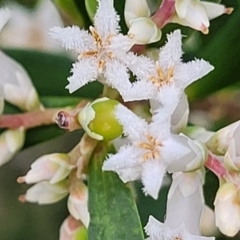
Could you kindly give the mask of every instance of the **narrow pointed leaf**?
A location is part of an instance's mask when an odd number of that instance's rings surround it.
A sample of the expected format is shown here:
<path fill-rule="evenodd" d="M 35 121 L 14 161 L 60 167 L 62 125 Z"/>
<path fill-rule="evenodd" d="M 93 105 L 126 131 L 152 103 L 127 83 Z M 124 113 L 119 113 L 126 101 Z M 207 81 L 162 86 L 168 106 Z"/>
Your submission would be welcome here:
<path fill-rule="evenodd" d="M 130 190 L 119 178 L 116 173 L 110 172 L 104 172 L 101 170 L 103 161 L 106 157 L 108 150 L 105 143 L 99 143 L 95 151 L 91 160 L 89 174 L 89 203 L 88 203 L 90 214 L 90 224 L 88 230 L 88 240 L 111 240 L 116 239 L 121 240 L 125 239 L 138 240 L 144 239 L 141 224 L 135 203 L 133 199 L 133 196 Z"/>

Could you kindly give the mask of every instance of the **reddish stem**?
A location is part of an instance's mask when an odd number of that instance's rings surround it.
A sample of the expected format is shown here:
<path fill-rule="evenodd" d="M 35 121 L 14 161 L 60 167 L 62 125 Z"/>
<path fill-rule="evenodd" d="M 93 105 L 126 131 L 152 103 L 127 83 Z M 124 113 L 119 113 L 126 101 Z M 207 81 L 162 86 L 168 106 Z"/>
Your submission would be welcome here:
<path fill-rule="evenodd" d="M 218 159 L 213 156 L 214 155 L 209 154 L 208 157 L 207 162 L 206 160 L 205 166 L 210 170 L 217 176 L 219 177 L 217 178 L 221 178 L 224 177 L 227 173 L 227 171 L 224 166 Z"/>
<path fill-rule="evenodd" d="M 158 27 L 158 28 L 162 29 L 170 20 L 175 12 L 175 0 L 163 0 L 162 3 L 159 8 L 156 12 L 151 18 L 156 24 Z"/>
<path fill-rule="evenodd" d="M 47 109 L 45 110 L 38 110 L 33 112 L 18 114 L 9 114 L 0 116 L 0 128 L 8 128 L 12 129 L 21 127 L 21 126 L 27 129 L 43 125 L 47 125 L 55 123 L 55 117 L 59 109 Z"/>

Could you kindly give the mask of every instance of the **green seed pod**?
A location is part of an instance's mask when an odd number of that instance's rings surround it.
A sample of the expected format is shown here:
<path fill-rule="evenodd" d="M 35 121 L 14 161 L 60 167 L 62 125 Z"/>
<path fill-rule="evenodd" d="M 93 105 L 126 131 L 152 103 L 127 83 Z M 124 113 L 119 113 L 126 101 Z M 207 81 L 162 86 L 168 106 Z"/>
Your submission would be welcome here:
<path fill-rule="evenodd" d="M 101 98 L 94 101 L 90 104 L 86 105 L 82 111 L 78 114 L 78 120 L 79 122 L 90 137 L 91 137 L 98 140 L 112 140 L 118 137 L 122 134 L 122 127 L 119 123 L 115 116 L 115 109 L 118 104 L 120 104 L 118 101 L 114 100 L 104 97 L 105 98 Z"/>

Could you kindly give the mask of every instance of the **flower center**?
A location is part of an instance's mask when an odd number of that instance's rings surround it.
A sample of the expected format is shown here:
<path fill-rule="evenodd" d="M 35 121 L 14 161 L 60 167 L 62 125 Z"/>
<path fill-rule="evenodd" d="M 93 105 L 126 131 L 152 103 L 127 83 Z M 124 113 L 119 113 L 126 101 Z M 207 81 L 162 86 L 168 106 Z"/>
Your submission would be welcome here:
<path fill-rule="evenodd" d="M 173 81 L 173 75 L 174 67 L 170 67 L 167 71 L 162 70 L 162 68 L 160 67 L 158 62 L 156 62 L 156 69 L 157 75 L 150 76 L 149 79 L 155 86 L 159 88 L 163 86 L 164 85 L 170 85 Z"/>
<path fill-rule="evenodd" d="M 142 157 L 144 161 L 158 158 L 160 155 L 159 147 L 163 146 L 158 140 L 150 135 L 147 135 L 146 137 L 147 141 L 145 142 L 138 143 L 137 146 L 147 151 L 144 153 Z"/>
<path fill-rule="evenodd" d="M 108 60 L 113 58 L 114 56 L 113 52 L 112 52 L 108 50 L 109 46 L 111 43 L 111 39 L 113 36 L 112 34 L 108 35 L 106 39 L 104 41 L 95 29 L 94 26 L 93 28 L 91 25 L 89 29 L 94 39 L 96 50 L 92 50 L 84 52 L 81 54 L 80 54 L 78 58 L 80 59 L 86 57 L 94 57 L 97 59 L 98 65 L 98 69 L 100 73 L 101 73 L 107 61 Z"/>

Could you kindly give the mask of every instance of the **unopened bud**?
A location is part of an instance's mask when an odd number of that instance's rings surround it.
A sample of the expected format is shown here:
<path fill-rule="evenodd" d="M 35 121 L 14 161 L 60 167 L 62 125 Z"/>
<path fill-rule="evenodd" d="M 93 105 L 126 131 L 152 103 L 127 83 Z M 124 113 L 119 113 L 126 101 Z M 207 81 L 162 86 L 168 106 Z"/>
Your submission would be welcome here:
<path fill-rule="evenodd" d="M 202 1 L 202 3 L 204 6 L 206 10 L 207 15 L 210 20 L 216 18 L 221 15 L 224 14 L 228 14 L 228 15 L 232 13 L 233 9 L 234 8 L 226 8 L 224 5 L 216 3 L 204 1 Z"/>
<path fill-rule="evenodd" d="M 88 190 L 86 186 L 82 181 L 78 180 L 76 180 L 70 188 L 70 194 L 68 200 L 68 208 L 70 213 L 76 220 L 80 220 L 85 226 L 86 227 L 88 227 L 90 219 L 89 213 L 88 210 Z"/>
<path fill-rule="evenodd" d="M 65 219 L 60 228 L 60 240 L 86 240 L 88 239 L 87 234 L 87 230 L 81 222 L 75 219 L 70 215 Z"/>
<path fill-rule="evenodd" d="M 22 128 L 18 128 L 20 129 L 8 130 L 4 131 L 0 136 L 0 153 L 1 151 L 0 158 L 0 166 L 4 164 L 10 160 L 15 155 L 18 150 L 20 150 L 24 143 L 25 137 L 25 130 Z"/>
<path fill-rule="evenodd" d="M 184 171 L 185 172 L 194 171 L 202 167 L 206 161 L 208 152 L 204 144 L 203 145 L 200 141 L 194 140 L 193 140 L 182 134 L 175 136 L 177 141 L 181 143 L 182 145 L 186 147 L 187 151 L 187 153 L 182 157 L 180 161 L 176 161 L 171 164 L 166 169 L 170 172 Z"/>
<path fill-rule="evenodd" d="M 207 147 L 215 154 L 220 155 L 224 155 L 226 152 L 232 140 L 235 141 L 235 145 L 236 149 L 239 149 L 240 147 L 240 121 L 238 121 L 228 126 L 223 128 L 218 131 L 209 139 L 207 143 Z"/>
<path fill-rule="evenodd" d="M 94 101 L 90 104 L 83 108 L 78 115 L 78 119 L 83 128 L 87 133 L 89 136 L 95 139 L 100 140 L 110 140 L 114 139 L 118 137 L 122 134 L 122 127 L 117 120 L 115 116 L 115 109 L 119 102 L 115 100 L 109 99 L 105 97 L 101 98 Z"/>
<path fill-rule="evenodd" d="M 71 159 L 70 158 L 67 154 L 61 153 L 53 153 L 55 154 L 50 154 L 42 156 L 35 161 L 31 166 L 31 170 L 26 174 L 26 176 L 18 178 L 18 182 L 20 183 L 25 182 L 29 184 L 39 182 L 44 180 L 48 180 L 52 184 L 59 182 L 67 177 L 71 171 L 75 166 L 71 165 L 70 164 Z"/>
<path fill-rule="evenodd" d="M 240 149 L 236 147 L 236 142 L 232 139 L 228 148 L 224 156 L 224 165 L 228 170 L 233 171 L 240 171 Z"/>
<path fill-rule="evenodd" d="M 130 22 L 133 20 L 137 18 L 144 17 L 150 17 L 151 13 L 146 0 L 126 0 L 125 2 L 125 6 L 124 13 L 125 21 L 128 27 L 130 26 Z"/>
<path fill-rule="evenodd" d="M 0 95 L 4 97 L 8 101 L 14 105 L 25 111 L 31 111 L 39 109 L 41 106 L 37 93 L 31 82 L 30 78 L 27 73 L 19 63 L 9 57 L 5 53 L 0 52 L 0 62 L 1 60 L 0 71 L 1 76 L 0 83 Z"/>
<path fill-rule="evenodd" d="M 68 183 L 65 179 L 64 181 L 55 184 L 51 184 L 47 181 L 43 181 L 36 184 L 27 190 L 26 194 L 19 197 L 20 202 L 31 202 L 41 204 L 50 204 L 58 201 L 67 196 L 68 192 Z"/>
<path fill-rule="evenodd" d="M 159 41 L 161 37 L 162 34 L 160 29 L 157 26 L 150 18 L 142 17 L 143 18 L 138 18 L 131 21 L 129 29 L 128 34 L 129 37 L 134 40 L 135 44 L 147 44 Z"/>
<path fill-rule="evenodd" d="M 231 237 L 237 234 L 237 233 L 240 229 L 240 199 L 239 199 L 237 186 L 236 186 L 232 183 L 224 183 L 218 190 L 215 200 L 214 204 L 215 206 L 215 215 L 216 225 L 220 230 L 222 233 L 226 235 Z"/>
<path fill-rule="evenodd" d="M 208 33 L 209 21 L 205 8 L 201 1 L 196 1 L 192 0 L 188 1 L 184 0 L 183 1 L 179 0 L 176 0 L 175 6 L 176 10 L 176 13 L 171 20 L 172 22 L 177 23 L 181 25 L 190 27 L 203 33 L 206 34 Z"/>
<path fill-rule="evenodd" d="M 184 92 L 180 98 L 179 102 L 171 117 L 171 132 L 174 133 L 179 133 L 187 126 L 189 113 L 189 106 L 186 94 Z"/>

